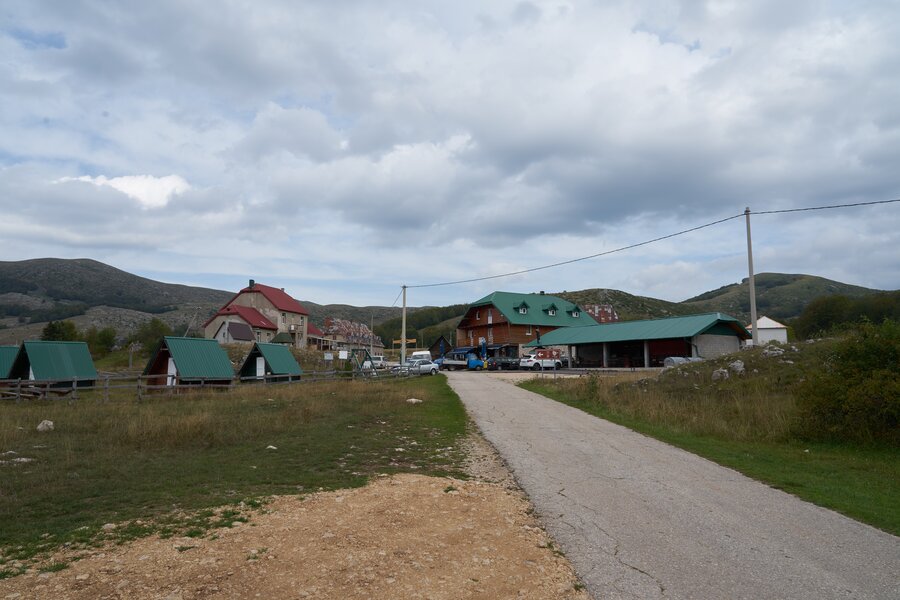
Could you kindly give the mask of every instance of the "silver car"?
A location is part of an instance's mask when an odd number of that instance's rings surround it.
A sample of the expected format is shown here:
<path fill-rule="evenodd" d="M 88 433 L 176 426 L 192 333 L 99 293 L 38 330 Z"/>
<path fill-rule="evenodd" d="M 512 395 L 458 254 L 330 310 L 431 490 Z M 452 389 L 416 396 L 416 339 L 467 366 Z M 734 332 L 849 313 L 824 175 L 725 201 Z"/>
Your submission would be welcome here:
<path fill-rule="evenodd" d="M 439 369 L 439 365 L 428 359 L 412 359 L 399 366 L 392 368 L 392 372 L 401 375 L 436 375 Z"/>

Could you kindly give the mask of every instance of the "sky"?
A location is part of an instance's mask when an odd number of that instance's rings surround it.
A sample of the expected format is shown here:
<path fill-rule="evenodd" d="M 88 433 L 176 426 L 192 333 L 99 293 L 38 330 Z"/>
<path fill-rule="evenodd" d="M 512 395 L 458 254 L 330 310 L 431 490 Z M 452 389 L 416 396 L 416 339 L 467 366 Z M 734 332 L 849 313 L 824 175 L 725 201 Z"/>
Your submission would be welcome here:
<path fill-rule="evenodd" d="M 345 0 L 340 2 L 158 0 L 151 2 L 4 0 L 0 10 L 0 260 L 91 258 L 152 279 L 235 291 L 254 279 L 318 304 L 391 305 L 406 284 L 410 306 L 469 303 L 495 290 L 526 292 L 608 288 L 675 301 L 742 280 L 748 273 L 745 219 L 740 218 L 652 244 L 556 268 L 485 281 L 446 286 L 414 287 L 508 273 L 614 250 L 750 211 L 755 272 L 805 273 L 879 289 L 900 289 L 900 203 L 754 216 L 755 212 L 900 199 L 900 6 L 895 1 L 665 0 L 606 2 Z"/>

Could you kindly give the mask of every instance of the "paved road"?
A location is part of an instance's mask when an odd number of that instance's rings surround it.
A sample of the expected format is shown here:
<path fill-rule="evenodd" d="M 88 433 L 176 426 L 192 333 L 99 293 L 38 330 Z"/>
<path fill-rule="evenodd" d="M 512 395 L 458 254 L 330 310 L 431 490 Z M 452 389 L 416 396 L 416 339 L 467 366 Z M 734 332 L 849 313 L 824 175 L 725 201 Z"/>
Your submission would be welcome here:
<path fill-rule="evenodd" d="M 698 598 L 759 599 L 900 598 L 900 539 L 771 488 L 694 455 L 480 373 L 448 373 L 449 383 L 461 398 L 480 429 L 508 463 L 523 489 L 595 598 Z"/>

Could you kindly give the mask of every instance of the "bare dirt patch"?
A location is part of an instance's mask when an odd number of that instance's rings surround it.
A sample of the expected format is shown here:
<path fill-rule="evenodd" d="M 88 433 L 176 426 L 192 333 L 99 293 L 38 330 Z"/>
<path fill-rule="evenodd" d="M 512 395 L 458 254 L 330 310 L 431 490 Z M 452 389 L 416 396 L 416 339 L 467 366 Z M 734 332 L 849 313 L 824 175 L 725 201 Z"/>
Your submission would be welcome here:
<path fill-rule="evenodd" d="M 51 598 L 68 599 L 131 598 L 189 599 L 206 598 L 422 598 L 445 599 L 470 598 L 587 598 L 569 565 L 531 513 L 531 507 L 489 444 L 476 434 L 468 439 L 469 469 L 476 479 L 468 481 L 407 474 L 379 477 L 363 488 L 298 496 L 276 496 L 246 524 L 216 530 L 201 538 L 145 538 L 123 546 L 107 547 L 73 562 L 71 556 L 59 555 L 57 561 L 70 563 L 64 570 L 42 573 L 34 571 L 0 582 L 0 598 Z"/>

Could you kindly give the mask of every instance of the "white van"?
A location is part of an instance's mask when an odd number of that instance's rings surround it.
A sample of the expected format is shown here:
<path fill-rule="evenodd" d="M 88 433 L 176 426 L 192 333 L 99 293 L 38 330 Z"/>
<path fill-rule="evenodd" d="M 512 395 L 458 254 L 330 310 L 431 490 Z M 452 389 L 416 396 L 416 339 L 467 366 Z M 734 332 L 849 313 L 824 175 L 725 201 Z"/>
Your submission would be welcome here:
<path fill-rule="evenodd" d="M 408 355 L 407 360 L 421 359 L 432 360 L 432 357 L 430 351 L 425 350 L 421 351 L 415 351 Z"/>

